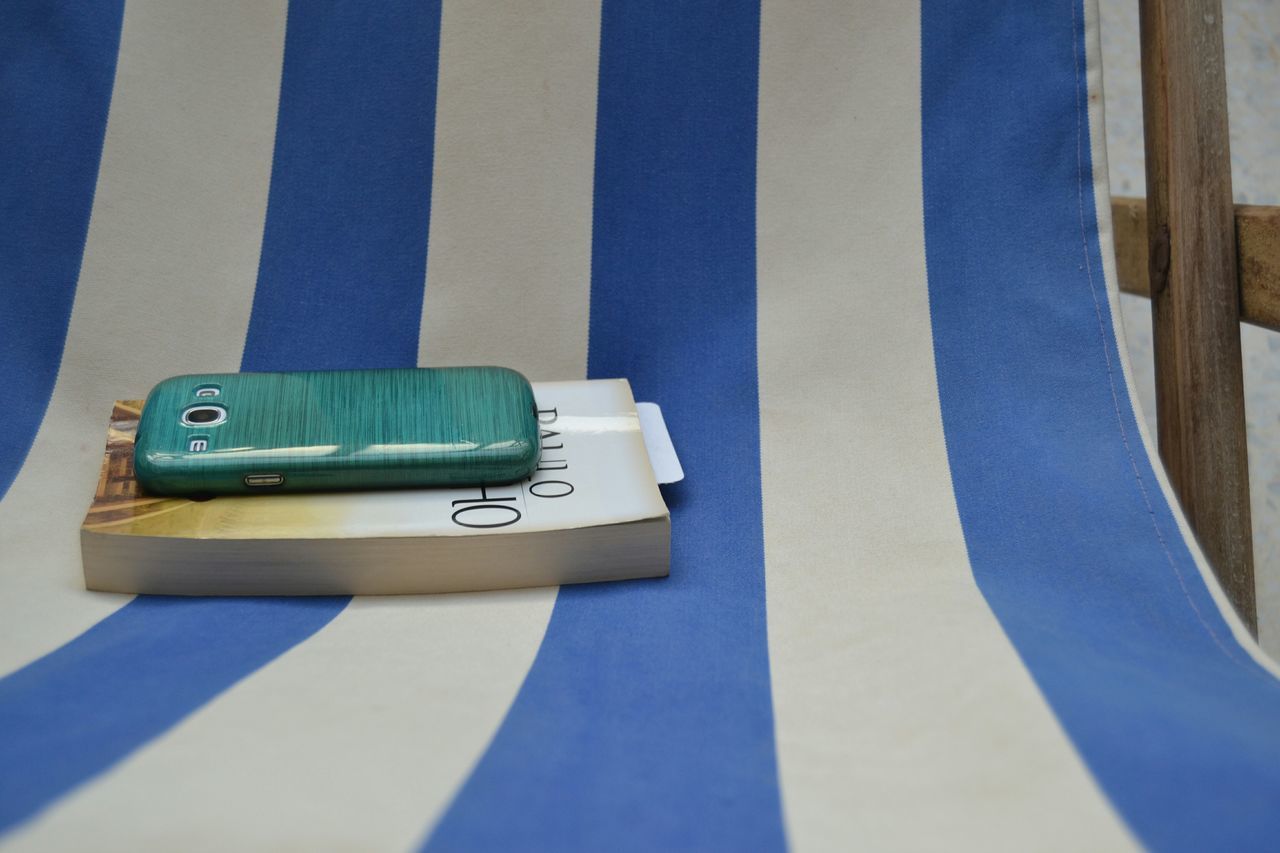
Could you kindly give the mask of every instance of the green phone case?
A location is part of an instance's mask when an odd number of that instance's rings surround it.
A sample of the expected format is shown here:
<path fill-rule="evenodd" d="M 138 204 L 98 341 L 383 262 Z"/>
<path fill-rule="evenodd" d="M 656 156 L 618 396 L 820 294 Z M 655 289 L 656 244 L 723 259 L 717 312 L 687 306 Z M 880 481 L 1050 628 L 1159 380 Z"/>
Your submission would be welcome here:
<path fill-rule="evenodd" d="M 161 381 L 148 395 L 135 440 L 135 473 L 144 490 L 157 494 L 190 495 L 473 485 L 509 483 L 527 476 L 537 465 L 540 442 L 532 387 L 520 372 L 493 367 L 185 375 Z"/>

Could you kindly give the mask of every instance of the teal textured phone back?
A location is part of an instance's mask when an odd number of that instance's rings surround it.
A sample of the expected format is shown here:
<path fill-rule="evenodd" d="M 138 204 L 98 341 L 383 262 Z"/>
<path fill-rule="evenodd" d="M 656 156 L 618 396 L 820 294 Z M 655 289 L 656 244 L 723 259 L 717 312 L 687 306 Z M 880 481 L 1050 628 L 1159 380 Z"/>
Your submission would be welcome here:
<path fill-rule="evenodd" d="M 539 440 L 533 392 L 527 380 L 516 371 L 493 367 L 450 368 L 186 375 L 167 379 L 153 388 L 144 407 L 135 444 L 135 471 L 142 488 L 157 494 L 214 494 L 509 483 L 528 475 L 537 464 Z"/>

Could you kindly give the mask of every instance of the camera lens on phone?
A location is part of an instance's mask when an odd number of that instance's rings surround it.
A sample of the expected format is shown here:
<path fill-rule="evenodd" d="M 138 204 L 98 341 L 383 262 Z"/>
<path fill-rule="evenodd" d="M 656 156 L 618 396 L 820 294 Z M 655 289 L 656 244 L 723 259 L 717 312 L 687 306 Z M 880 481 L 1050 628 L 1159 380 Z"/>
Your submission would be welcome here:
<path fill-rule="evenodd" d="M 209 426 L 221 423 L 226 419 L 227 413 L 225 409 L 220 406 L 201 405 L 188 408 L 182 413 L 182 423 L 189 426 Z"/>

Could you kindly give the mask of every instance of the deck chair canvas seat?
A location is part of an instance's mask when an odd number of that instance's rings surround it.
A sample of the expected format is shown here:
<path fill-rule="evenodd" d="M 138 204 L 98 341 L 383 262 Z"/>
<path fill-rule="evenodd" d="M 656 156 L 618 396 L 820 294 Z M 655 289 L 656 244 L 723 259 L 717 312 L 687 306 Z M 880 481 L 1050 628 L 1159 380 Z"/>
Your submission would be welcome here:
<path fill-rule="evenodd" d="M 0 841 L 13 849 L 709 850 L 842 849 L 1268 849 L 1280 835 L 1280 673 L 1234 616 L 1177 508 L 1135 406 L 1116 307 L 1095 3 L 940 2 L 590 3 L 60 3 L 14 0 L 0 24 L 0 325 L 9 414 L 0 449 Z M 664 491 L 673 519 L 671 577 L 656 581 L 415 598 L 201 599 L 109 596 L 83 590 L 76 530 L 96 480 L 109 405 L 176 373 L 473 364 L 509 364 L 536 380 L 620 376 L 662 407 L 687 477 Z"/>

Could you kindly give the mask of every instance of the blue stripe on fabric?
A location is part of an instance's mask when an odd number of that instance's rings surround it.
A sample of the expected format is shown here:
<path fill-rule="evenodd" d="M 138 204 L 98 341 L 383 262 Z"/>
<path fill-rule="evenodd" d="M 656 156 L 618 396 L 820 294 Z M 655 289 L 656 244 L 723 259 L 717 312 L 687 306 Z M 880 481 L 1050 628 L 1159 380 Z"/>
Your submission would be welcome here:
<path fill-rule="evenodd" d="M 383 3 L 363 16 L 364 4 L 353 2 L 320 8 L 304 2 L 290 7 L 274 167 L 262 267 L 242 369 L 351 368 L 371 365 L 414 366 L 424 278 L 440 12 L 439 3 Z M 164 732 L 229 687 L 321 629 L 345 607 L 350 598 L 198 599 L 139 597 L 73 641 L 0 681 L 0 831 L 14 826 Z M 383 167 L 365 162 L 372 149 L 379 157 L 416 164 L 392 183 L 370 176 Z M 275 257 L 297 258 L 288 235 L 325 234 L 328 239 L 308 242 L 309 259 L 298 269 Z M 370 246 L 400 247 L 366 269 L 353 264 Z M 373 91 L 382 109 L 332 110 L 332 103 L 354 105 Z M 318 208 L 313 183 L 320 174 L 332 203 Z M 348 288 L 333 288 L 336 279 L 316 280 L 317 271 L 343 271 Z M 360 207 L 370 180 L 378 182 L 378 203 Z"/>
<path fill-rule="evenodd" d="M 64 346 L 87 233 L 111 97 L 123 15 L 123 0 L 87 4 L 10 0 L 0 16 L 0 367 L 4 368 L 5 426 L 0 432 L 0 499 L 7 491 L 33 443 L 53 391 Z"/>
<path fill-rule="evenodd" d="M 229 600 L 138 597 L 61 648 L 0 681 L 0 831 L 32 815 L 71 788 L 107 768 L 246 676 L 321 628 L 340 610 L 342 601 L 330 598 Z"/>
<path fill-rule="evenodd" d="M 244 370 L 281 370 L 415 366 L 425 274 L 433 151 L 440 3 L 293 3 L 288 16 L 277 137 L 254 310 L 246 340 Z M 363 348 L 354 353 L 334 341 L 357 343 Z"/>
<path fill-rule="evenodd" d="M 1235 642 L 1199 575 L 1145 455 L 1123 376 L 1104 284 L 1092 185 L 1082 11 L 1075 0 L 1046 4 L 924 0 L 922 31 L 924 191 L 928 275 L 939 388 L 952 478 L 974 576 L 987 601 L 1098 782 L 1142 842 L 1161 850 L 1274 849 L 1280 834 L 1280 685 Z"/>
<path fill-rule="evenodd" d="M 723 2 L 666 4 L 605 1 L 603 9 L 596 148 L 589 375 L 629 378 L 638 397 L 660 401 L 685 465 L 686 479 L 666 492 L 674 515 L 670 579 L 562 588 L 537 658 L 495 739 L 426 844 L 436 849 L 586 849 L 590 850 L 777 849 L 785 846 L 776 764 L 766 636 L 756 374 L 754 204 L 759 14 L 757 6 Z"/>

